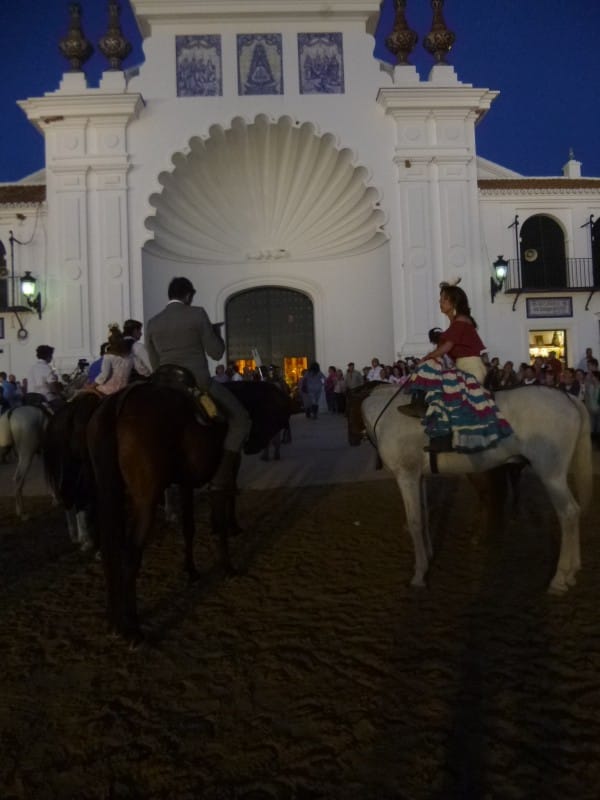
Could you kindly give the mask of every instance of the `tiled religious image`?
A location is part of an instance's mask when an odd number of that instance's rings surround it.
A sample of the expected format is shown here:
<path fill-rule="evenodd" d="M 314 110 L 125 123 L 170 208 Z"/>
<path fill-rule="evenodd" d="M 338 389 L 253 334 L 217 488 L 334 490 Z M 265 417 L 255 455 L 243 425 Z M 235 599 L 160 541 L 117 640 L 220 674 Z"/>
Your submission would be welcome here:
<path fill-rule="evenodd" d="M 238 83 L 240 95 L 283 95 L 282 42 L 282 34 L 238 34 L 237 39 L 238 67 Z"/>
<path fill-rule="evenodd" d="M 222 64 L 221 37 L 217 35 L 192 35 L 190 36 L 176 36 L 176 57 L 177 95 L 181 97 L 202 96 L 222 96 Z"/>
<path fill-rule="evenodd" d="M 325 33 L 321 34 L 301 33 L 298 37 L 298 45 L 300 88 L 300 94 L 327 93 L 325 94 L 344 93 L 343 37 L 342 33 Z"/>

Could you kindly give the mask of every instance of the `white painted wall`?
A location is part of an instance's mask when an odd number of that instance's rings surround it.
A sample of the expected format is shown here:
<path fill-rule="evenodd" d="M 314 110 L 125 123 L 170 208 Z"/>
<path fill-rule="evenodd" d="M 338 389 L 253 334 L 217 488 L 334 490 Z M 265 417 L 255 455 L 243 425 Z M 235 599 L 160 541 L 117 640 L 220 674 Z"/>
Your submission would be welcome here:
<path fill-rule="evenodd" d="M 314 309 L 316 354 L 320 363 L 345 364 L 352 359 L 357 364 L 368 364 L 374 355 L 387 362 L 394 359 L 393 342 L 393 323 L 395 311 L 392 305 L 388 248 L 383 246 L 368 258 L 358 256 L 351 259 L 306 263 L 283 262 L 269 263 L 243 271 L 237 265 L 196 267 L 159 259 L 149 254 L 144 256 L 144 302 L 147 318 L 163 308 L 167 301 L 167 287 L 172 276 L 185 275 L 199 288 L 194 302 L 204 307 L 212 320 L 224 320 L 226 299 L 240 291 L 261 286 L 284 286 L 306 293 L 312 300 Z"/>
<path fill-rule="evenodd" d="M 517 212 L 522 222 L 530 213 L 552 213 L 565 229 L 569 257 L 589 257 L 588 232 L 580 227 L 593 214 L 600 215 L 600 191 L 535 194 L 478 193 L 475 130 L 476 117 L 490 105 L 496 93 L 459 83 L 451 68 L 438 67 L 422 82 L 412 68 L 397 68 L 393 83 L 372 57 L 374 39 L 365 33 L 366 14 L 377 10 L 376 0 L 329 0 L 327 16 L 317 0 L 267 0 L 245 5 L 243 15 L 231 0 L 189 0 L 184 4 L 133 0 L 151 37 L 143 43 L 147 61 L 126 89 L 122 73 L 106 73 L 99 89 L 88 89 L 82 75 L 65 75 L 59 90 L 24 102 L 22 107 L 46 137 L 47 199 L 32 247 L 18 249 L 19 267 L 43 276 L 44 318 L 27 317 L 28 340 L 17 341 L 13 315 L 4 315 L 6 338 L 0 341 L 0 361 L 21 378 L 30 367 L 38 343 L 54 344 L 60 371 L 73 369 L 78 358 L 94 356 L 110 322 L 130 315 L 145 320 L 164 305 L 168 281 L 174 274 L 190 275 L 211 317 L 222 319 L 226 298 L 244 287 L 275 284 L 307 291 L 315 306 L 317 355 L 322 364 L 368 363 L 374 355 L 387 362 L 401 354 L 425 353 L 427 329 L 444 321 L 437 311 L 438 280 L 460 274 L 490 352 L 517 361 L 526 356 L 528 330 L 545 326 L 526 319 L 524 297 L 512 312 L 513 297 L 498 295 L 493 305 L 488 294 L 492 263 L 498 254 L 514 258 L 513 232 L 507 228 Z M 161 175 L 174 171 L 173 156 L 186 153 L 191 137 L 209 137 L 214 125 L 227 130 L 237 116 L 251 123 L 261 113 L 275 121 L 285 115 L 335 136 L 338 147 L 352 150 L 355 165 L 367 168 L 367 184 L 379 191 L 390 242 L 364 255 L 322 261 L 248 262 L 244 264 L 192 265 L 154 257 L 143 250 L 152 236 L 144 221 L 156 213 L 150 198 L 161 191 Z M 223 47 L 224 97 L 176 98 L 175 35 L 220 33 Z M 239 97 L 237 92 L 236 33 L 283 33 L 284 96 Z M 300 96 L 298 83 L 297 32 L 343 32 L 346 94 Z M 574 294 L 574 319 L 547 323 L 569 329 L 572 357 L 578 359 L 586 346 L 598 347 L 599 294 L 583 309 L 588 296 Z M 0 208 L 0 236 L 7 245 L 10 226 L 20 240 L 27 238 L 33 209 L 27 208 L 22 228 L 15 224 L 15 208 Z M 487 161 L 480 167 L 485 176 L 515 176 Z"/>
<path fill-rule="evenodd" d="M 589 228 L 582 228 L 592 214 L 597 218 L 600 213 L 600 197 L 597 190 L 565 189 L 552 192 L 532 189 L 528 194 L 505 191 L 481 193 L 480 202 L 482 226 L 483 263 L 489 265 L 491 275 L 491 265 L 500 253 L 507 259 L 517 257 L 514 229 L 509 228 L 517 214 L 521 225 L 532 215 L 547 214 L 557 221 L 565 233 L 566 258 L 591 258 L 591 253 Z M 559 328 L 567 331 L 569 366 L 576 366 L 588 346 L 597 354 L 600 350 L 599 322 L 600 318 L 600 291 L 589 298 L 589 292 L 567 292 L 551 293 L 552 296 L 573 297 L 573 318 L 528 319 L 526 312 L 526 296 L 519 297 L 513 310 L 515 295 L 497 294 L 493 304 L 487 298 L 484 332 L 485 340 L 491 355 L 498 355 L 501 360 L 528 361 L 528 331 Z"/>

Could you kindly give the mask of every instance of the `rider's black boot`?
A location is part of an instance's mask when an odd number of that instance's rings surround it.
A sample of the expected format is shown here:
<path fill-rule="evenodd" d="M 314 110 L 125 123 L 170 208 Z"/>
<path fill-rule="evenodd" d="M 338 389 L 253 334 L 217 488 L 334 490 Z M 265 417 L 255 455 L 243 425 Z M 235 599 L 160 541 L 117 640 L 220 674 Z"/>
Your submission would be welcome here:
<path fill-rule="evenodd" d="M 424 447 L 424 452 L 436 453 L 453 452 L 452 439 L 452 434 L 431 438 L 429 444 Z"/>
<path fill-rule="evenodd" d="M 413 391 L 410 404 L 398 406 L 398 411 L 407 416 L 418 418 L 422 418 L 425 416 L 427 409 L 427 405 L 424 398 L 426 394 L 422 391 Z"/>

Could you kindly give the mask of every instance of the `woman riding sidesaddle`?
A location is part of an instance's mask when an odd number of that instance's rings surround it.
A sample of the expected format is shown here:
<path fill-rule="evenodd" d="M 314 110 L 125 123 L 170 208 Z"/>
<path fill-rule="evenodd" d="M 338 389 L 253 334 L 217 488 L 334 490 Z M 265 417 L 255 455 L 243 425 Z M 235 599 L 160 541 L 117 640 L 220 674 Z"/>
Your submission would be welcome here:
<path fill-rule="evenodd" d="M 446 331 L 440 333 L 437 346 L 418 362 L 418 368 L 406 386 L 413 396 L 410 405 L 397 408 L 404 415 L 422 418 L 430 443 L 424 449 L 429 452 L 453 452 L 474 453 L 494 446 L 503 438 L 511 435 L 512 429 L 499 411 L 491 396 L 483 387 L 486 370 L 480 354 L 486 349 L 477 332 L 477 324 L 473 318 L 466 293 L 456 285 L 442 283 L 440 295 L 440 310 L 448 317 L 450 325 Z M 448 359 L 452 359 L 453 365 L 448 365 Z"/>

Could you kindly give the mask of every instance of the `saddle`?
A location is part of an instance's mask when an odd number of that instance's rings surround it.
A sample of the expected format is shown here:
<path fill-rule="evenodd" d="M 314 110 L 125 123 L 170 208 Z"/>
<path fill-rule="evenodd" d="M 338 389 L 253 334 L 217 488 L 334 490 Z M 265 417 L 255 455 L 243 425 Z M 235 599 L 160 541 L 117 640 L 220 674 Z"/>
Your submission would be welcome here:
<path fill-rule="evenodd" d="M 49 402 L 43 394 L 34 392 L 24 394 L 22 402 L 24 406 L 36 407 L 43 411 L 48 416 L 53 416 L 55 412 Z"/>
<path fill-rule="evenodd" d="M 206 424 L 224 420 L 216 404 L 207 392 L 202 391 L 197 385 L 194 375 L 189 369 L 176 365 L 167 364 L 159 367 L 153 372 L 149 379 L 153 384 L 174 388 L 180 391 L 185 391 L 192 400 L 196 411 Z"/>

